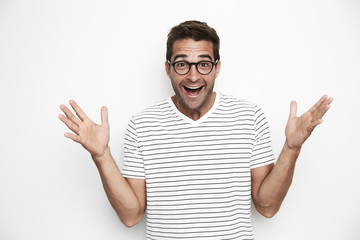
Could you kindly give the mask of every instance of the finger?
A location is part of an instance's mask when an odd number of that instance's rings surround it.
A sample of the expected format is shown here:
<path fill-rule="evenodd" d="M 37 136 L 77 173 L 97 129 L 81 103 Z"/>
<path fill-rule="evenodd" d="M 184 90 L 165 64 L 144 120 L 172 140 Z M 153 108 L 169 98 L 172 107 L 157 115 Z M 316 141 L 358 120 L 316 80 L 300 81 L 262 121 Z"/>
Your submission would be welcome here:
<path fill-rule="evenodd" d="M 81 139 L 81 137 L 77 135 L 70 133 L 66 133 L 63 135 L 67 138 L 71 139 L 76 142 L 80 143 Z"/>
<path fill-rule="evenodd" d="M 323 120 L 322 119 L 318 119 L 314 121 L 313 121 L 308 128 L 309 133 L 311 133 L 315 128 L 317 126 L 323 122 Z"/>
<path fill-rule="evenodd" d="M 76 115 L 79 117 L 81 121 L 83 121 L 88 118 L 86 114 L 83 111 L 77 104 L 74 100 L 70 100 L 69 102 L 72 107 L 75 111 Z"/>
<path fill-rule="evenodd" d="M 318 111 L 316 115 L 316 118 L 320 118 L 321 119 L 330 108 L 330 104 L 323 104 L 323 105 Z"/>
<path fill-rule="evenodd" d="M 65 115 L 60 114 L 59 117 L 60 120 L 71 130 L 75 133 L 78 134 L 79 128 L 76 124 L 74 124 L 71 120 L 64 116 Z"/>
<path fill-rule="evenodd" d="M 314 113 L 327 99 L 328 97 L 326 94 L 322 96 L 315 105 L 311 107 L 309 111 L 310 113 Z"/>
<path fill-rule="evenodd" d="M 329 97 L 325 102 L 324 104 L 330 106 L 330 105 L 333 101 L 334 99 L 331 97 Z"/>
<path fill-rule="evenodd" d="M 297 103 L 296 101 L 292 101 L 290 104 L 290 116 L 288 117 L 296 117 L 297 111 Z"/>
<path fill-rule="evenodd" d="M 64 112 L 68 119 L 69 119 L 75 124 L 78 126 L 79 126 L 81 122 L 80 121 L 66 106 L 62 104 L 61 106 L 60 104 L 60 109 Z"/>
<path fill-rule="evenodd" d="M 330 108 L 330 105 L 333 100 L 333 98 L 328 98 L 316 111 L 314 114 L 316 120 L 317 119 L 321 119 L 324 115 Z"/>
<path fill-rule="evenodd" d="M 106 106 L 103 106 L 101 109 L 101 125 L 106 126 L 108 126 L 109 125 L 108 120 L 108 110 Z"/>

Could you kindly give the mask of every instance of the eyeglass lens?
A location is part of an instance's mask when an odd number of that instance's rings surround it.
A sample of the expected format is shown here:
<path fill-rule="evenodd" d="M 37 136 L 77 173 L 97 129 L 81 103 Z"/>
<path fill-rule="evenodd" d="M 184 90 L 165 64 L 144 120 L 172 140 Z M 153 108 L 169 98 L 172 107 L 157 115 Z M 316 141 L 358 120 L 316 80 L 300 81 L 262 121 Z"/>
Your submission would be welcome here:
<path fill-rule="evenodd" d="M 179 61 L 181 62 L 175 62 L 174 65 L 173 65 L 176 72 L 181 75 L 187 74 L 189 72 L 192 65 L 195 65 L 197 70 L 200 74 L 208 74 L 212 71 L 213 65 L 213 63 L 209 61 L 203 61 L 196 63 L 190 63 L 183 61 Z"/>

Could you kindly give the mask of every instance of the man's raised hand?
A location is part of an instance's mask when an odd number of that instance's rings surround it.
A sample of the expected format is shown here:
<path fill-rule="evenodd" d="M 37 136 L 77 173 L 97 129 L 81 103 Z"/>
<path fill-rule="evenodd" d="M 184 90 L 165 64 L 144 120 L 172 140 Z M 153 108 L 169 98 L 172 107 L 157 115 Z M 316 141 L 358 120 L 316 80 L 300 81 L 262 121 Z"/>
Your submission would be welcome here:
<path fill-rule="evenodd" d="M 285 130 L 286 138 L 286 142 L 287 146 L 291 149 L 300 149 L 302 145 L 311 134 L 316 126 L 322 123 L 322 118 L 329 109 L 330 108 L 330 104 L 334 99 L 325 95 L 320 98 L 320 99 L 317 103 L 306 112 L 299 117 L 296 116 L 297 110 L 297 103 L 294 101 L 291 102 L 290 107 L 290 113 L 287 125 Z"/>
<path fill-rule="evenodd" d="M 107 108 L 103 106 L 101 109 L 101 124 L 99 125 L 95 123 L 90 119 L 87 116 L 74 100 L 68 101 L 75 112 L 77 116 L 74 115 L 65 105 L 61 105 L 60 108 L 64 113 L 66 115 L 60 114 L 59 118 L 73 133 L 69 132 L 65 133 L 65 137 L 69 138 L 76 142 L 80 143 L 87 151 L 89 151 L 93 158 L 99 158 L 103 157 L 108 147 L 109 139 L 109 133 L 108 112 Z"/>

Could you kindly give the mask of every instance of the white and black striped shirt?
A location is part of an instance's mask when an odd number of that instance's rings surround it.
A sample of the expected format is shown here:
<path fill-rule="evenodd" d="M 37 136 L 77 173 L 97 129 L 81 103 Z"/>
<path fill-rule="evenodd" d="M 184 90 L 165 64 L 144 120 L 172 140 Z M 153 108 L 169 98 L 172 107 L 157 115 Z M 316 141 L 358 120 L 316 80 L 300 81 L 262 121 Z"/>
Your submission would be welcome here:
<path fill-rule="evenodd" d="M 134 116 L 130 122 L 125 137 L 124 167 L 122 173 L 124 177 L 146 179 L 147 205 L 147 228 L 146 233 L 147 239 L 165 240 L 174 239 L 204 239 L 208 240 L 217 239 L 254 239 L 251 223 L 251 169 L 273 163 L 274 158 L 270 142 L 270 135 L 267 121 L 261 109 L 254 104 L 219 93 L 211 110 L 198 120 L 194 121 L 180 113 L 170 98 L 164 100 Z"/>

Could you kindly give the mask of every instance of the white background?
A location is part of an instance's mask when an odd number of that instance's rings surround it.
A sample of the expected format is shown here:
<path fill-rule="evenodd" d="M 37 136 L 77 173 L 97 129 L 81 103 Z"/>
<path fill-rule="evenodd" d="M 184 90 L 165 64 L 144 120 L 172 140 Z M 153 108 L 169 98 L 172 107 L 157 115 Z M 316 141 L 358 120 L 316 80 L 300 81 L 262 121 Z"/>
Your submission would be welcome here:
<path fill-rule="evenodd" d="M 63 136 L 67 129 L 58 118 L 60 103 L 68 104 L 69 99 L 75 99 L 91 118 L 99 122 L 101 105 L 108 105 L 111 130 L 110 148 L 120 167 L 122 163 L 124 130 L 131 115 L 172 94 L 171 86 L 164 70 L 166 36 L 171 27 L 185 20 L 194 19 L 205 21 L 217 30 L 221 40 L 222 70 L 216 82 L 216 90 L 258 103 L 267 114 L 271 128 L 274 152 L 278 155 L 284 141 L 284 130 L 291 100 L 297 100 L 299 113 L 303 113 L 325 93 L 333 96 L 335 100 L 324 120 L 305 145 L 298 161 L 292 186 L 279 213 L 273 219 L 266 219 L 257 213 L 253 213 L 253 227 L 257 240 L 318 239 L 360 239 L 359 224 L 360 220 L 359 137 L 360 102 L 358 97 L 360 74 L 360 2 L 355 0 L 255 1 L 140 1 L 32 0 L 0 0 L 0 149 L 0 239 L 9 240 L 108 239 L 145 239 L 145 221 L 130 229 L 125 228 L 118 220 L 106 198 L 96 168 L 89 155 L 82 147 Z"/>

